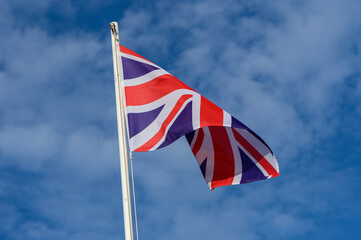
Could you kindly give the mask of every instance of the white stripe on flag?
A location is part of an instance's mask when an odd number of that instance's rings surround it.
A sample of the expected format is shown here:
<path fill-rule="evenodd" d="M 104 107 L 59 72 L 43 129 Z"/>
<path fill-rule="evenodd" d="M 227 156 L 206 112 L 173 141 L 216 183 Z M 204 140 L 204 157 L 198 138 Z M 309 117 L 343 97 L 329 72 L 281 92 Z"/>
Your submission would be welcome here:
<path fill-rule="evenodd" d="M 195 143 L 198 136 L 199 130 L 198 128 L 197 131 L 196 129 L 192 140 L 192 141 L 190 145 L 190 148 L 193 149 Z"/>
<path fill-rule="evenodd" d="M 233 182 L 232 183 L 233 185 L 240 184 L 240 183 L 242 176 L 242 161 L 238 147 L 237 141 L 235 140 L 234 135 L 232 131 L 232 128 L 228 127 L 224 128 L 226 129 L 231 145 L 234 158 L 234 165 L 235 169 Z"/>
<path fill-rule="evenodd" d="M 278 173 L 279 169 L 278 164 L 276 159 L 266 146 L 250 133 L 247 130 L 243 129 L 234 129 L 240 134 L 265 158 L 277 171 Z"/>
<path fill-rule="evenodd" d="M 201 99 L 201 95 L 197 93 L 196 92 L 193 96 L 192 109 L 192 119 L 193 129 L 197 129 L 200 128 L 200 111 Z"/>
<path fill-rule="evenodd" d="M 203 129 L 204 133 L 204 139 L 200 152 L 203 152 L 207 159 L 206 169 L 205 174 L 205 179 L 209 186 L 210 188 L 213 177 L 214 165 L 214 154 L 212 138 L 208 127 L 204 127 Z M 204 157 L 203 161 L 205 159 Z"/>
<path fill-rule="evenodd" d="M 231 127 L 232 121 L 232 119 L 230 114 L 223 110 L 223 126 L 227 127 Z"/>
<path fill-rule="evenodd" d="M 150 81 L 158 77 L 169 73 L 162 69 L 159 69 L 155 70 L 139 77 L 131 79 L 128 79 L 125 81 L 124 82 L 125 87 L 134 86 L 142 84 Z"/>
<path fill-rule="evenodd" d="M 242 145 L 238 144 L 238 147 L 241 148 L 241 149 L 253 162 L 262 172 L 264 175 L 265 176 L 267 177 L 268 175 L 267 171 L 260 165 L 258 161 L 253 158 L 253 157 Z"/>

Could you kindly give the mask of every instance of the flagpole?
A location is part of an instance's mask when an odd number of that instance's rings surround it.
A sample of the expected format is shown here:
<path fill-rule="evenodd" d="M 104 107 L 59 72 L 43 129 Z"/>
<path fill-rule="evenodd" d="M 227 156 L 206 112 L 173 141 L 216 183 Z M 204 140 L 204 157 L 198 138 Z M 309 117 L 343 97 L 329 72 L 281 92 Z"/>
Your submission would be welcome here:
<path fill-rule="evenodd" d="M 116 102 L 117 115 L 118 135 L 120 162 L 121 181 L 122 187 L 123 210 L 124 220 L 124 224 L 125 240 L 133 240 L 133 228 L 132 215 L 131 200 L 129 180 L 129 172 L 126 137 L 125 111 L 123 103 L 124 99 L 122 95 L 123 91 L 121 90 L 123 78 L 122 64 L 118 62 L 118 54 L 117 48 L 119 48 L 119 43 L 118 22 L 110 22 L 112 45 L 114 75 L 115 86 Z"/>

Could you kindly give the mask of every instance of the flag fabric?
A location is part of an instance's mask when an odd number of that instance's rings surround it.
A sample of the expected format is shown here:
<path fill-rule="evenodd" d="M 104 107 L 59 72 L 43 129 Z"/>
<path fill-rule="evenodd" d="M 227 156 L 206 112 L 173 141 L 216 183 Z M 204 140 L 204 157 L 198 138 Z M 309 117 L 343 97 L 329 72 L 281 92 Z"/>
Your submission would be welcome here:
<path fill-rule="evenodd" d="M 128 122 L 129 138 L 129 146 L 132 151 L 151 151 L 165 147 L 181 137 L 185 136 L 196 159 L 206 181 L 211 190 L 219 186 L 240 184 L 274 177 L 279 175 L 279 169 L 277 161 L 272 151 L 264 141 L 250 129 L 231 115 L 208 100 L 166 71 L 138 54 L 120 45 L 118 50 L 118 59 L 123 70 L 124 81 L 122 85 L 125 96 L 126 114 Z"/>

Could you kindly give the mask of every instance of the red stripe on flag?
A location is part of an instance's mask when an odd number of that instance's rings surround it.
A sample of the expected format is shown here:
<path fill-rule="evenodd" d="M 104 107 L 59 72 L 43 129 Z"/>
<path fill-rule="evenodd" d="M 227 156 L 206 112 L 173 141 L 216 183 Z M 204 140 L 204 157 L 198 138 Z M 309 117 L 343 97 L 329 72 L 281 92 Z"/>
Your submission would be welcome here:
<path fill-rule="evenodd" d="M 150 62 L 150 61 L 140 55 L 129 49 L 123 46 L 119 45 L 120 51 L 120 52 L 135 56 L 141 58 Z"/>
<path fill-rule="evenodd" d="M 172 110 L 168 116 L 164 121 L 161 126 L 160 130 L 147 142 L 143 145 L 135 150 L 133 151 L 148 151 L 152 148 L 161 140 L 165 133 L 166 129 L 170 123 L 179 111 L 183 105 L 186 100 L 192 97 L 192 95 L 188 94 L 187 94 L 180 97 L 175 106 Z"/>
<path fill-rule="evenodd" d="M 193 91 L 192 89 L 183 83 L 173 76 L 169 74 L 165 74 L 154 79 L 148 82 L 138 85 L 125 87 L 126 102 L 127 106 L 134 106 L 147 104 L 157 100 L 166 95 L 176 90 L 181 89 L 188 89 Z M 125 81 L 130 81 L 129 79 Z"/>
<path fill-rule="evenodd" d="M 211 189 L 220 186 L 227 185 L 231 185 L 233 181 L 235 172 L 235 168 L 234 159 L 233 153 L 230 141 L 225 127 L 221 127 L 211 126 L 209 129 L 212 138 L 214 155 L 214 163 L 213 178 L 211 184 Z"/>
<path fill-rule="evenodd" d="M 279 175 L 279 174 L 275 168 L 269 163 L 267 159 L 265 159 L 263 155 L 259 153 L 257 149 L 250 144 L 245 138 L 234 129 L 232 127 L 232 130 L 236 140 L 240 143 L 251 156 L 264 168 L 269 176 L 274 177 Z"/>
<path fill-rule="evenodd" d="M 193 146 L 192 151 L 194 155 L 196 155 L 200 149 L 202 145 L 204 137 L 204 133 L 202 128 L 201 127 L 198 131 L 197 137 L 195 141 L 195 144 Z"/>
<path fill-rule="evenodd" d="M 200 127 L 210 126 L 214 125 L 221 126 L 223 125 L 223 110 L 207 99 L 202 96 L 201 97 L 200 117 Z"/>

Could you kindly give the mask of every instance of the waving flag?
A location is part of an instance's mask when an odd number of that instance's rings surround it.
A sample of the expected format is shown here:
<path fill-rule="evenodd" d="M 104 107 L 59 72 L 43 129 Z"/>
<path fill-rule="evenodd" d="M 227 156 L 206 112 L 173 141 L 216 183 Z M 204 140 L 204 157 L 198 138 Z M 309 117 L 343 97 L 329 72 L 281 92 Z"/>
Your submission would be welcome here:
<path fill-rule="evenodd" d="M 124 89 L 129 131 L 129 144 L 132 151 L 150 151 L 165 147 L 181 137 L 185 135 L 193 153 L 200 167 L 202 173 L 210 189 L 221 186 L 245 183 L 274 177 L 279 175 L 278 163 L 272 151 L 264 141 L 248 127 L 186 85 L 163 69 L 134 52 L 120 45 L 118 51 L 119 61 L 122 65 L 124 78 L 123 85 Z"/>

